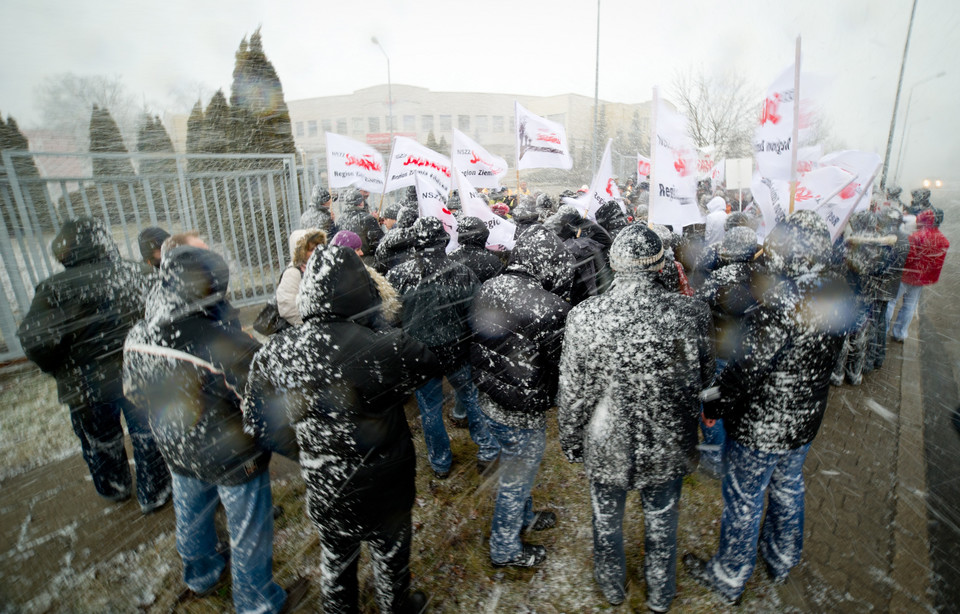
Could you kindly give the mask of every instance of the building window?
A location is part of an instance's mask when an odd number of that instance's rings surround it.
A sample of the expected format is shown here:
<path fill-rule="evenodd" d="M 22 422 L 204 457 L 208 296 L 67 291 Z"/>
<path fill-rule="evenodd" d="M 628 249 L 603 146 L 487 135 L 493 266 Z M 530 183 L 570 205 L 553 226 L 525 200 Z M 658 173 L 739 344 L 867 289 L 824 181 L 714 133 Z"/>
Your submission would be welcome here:
<path fill-rule="evenodd" d="M 470 128 L 470 115 L 458 115 L 458 128 L 462 131 L 468 131 Z"/>
<path fill-rule="evenodd" d="M 394 129 L 393 123 L 394 119 L 393 117 L 388 115 L 384 118 L 384 122 L 386 126 L 386 130 L 389 131 L 393 131 Z"/>
<path fill-rule="evenodd" d="M 315 120 L 308 120 L 308 134 L 310 137 L 314 137 L 318 136 L 317 123 Z"/>
<path fill-rule="evenodd" d="M 296 136 L 301 137 L 305 136 L 304 126 L 303 122 L 296 122 Z"/>
<path fill-rule="evenodd" d="M 380 117 L 368 117 L 368 126 L 369 128 L 368 132 L 375 133 L 380 132 Z"/>
<path fill-rule="evenodd" d="M 559 114 L 555 114 L 549 115 L 548 114 L 547 119 L 561 125 L 565 127 L 565 116 L 564 112 Z"/>
<path fill-rule="evenodd" d="M 452 130 L 452 115 L 439 115 L 439 130 L 443 132 L 448 132 Z"/>
<path fill-rule="evenodd" d="M 504 132 L 504 116 L 493 116 L 492 121 L 492 131 L 500 133 Z"/>
<path fill-rule="evenodd" d="M 416 131 L 415 122 L 415 116 L 411 115 L 403 115 L 403 128 L 404 132 L 409 132 L 411 133 Z"/>
<path fill-rule="evenodd" d="M 485 115 L 477 115 L 476 118 L 476 130 L 479 132 L 489 132 L 489 117 Z"/>
<path fill-rule="evenodd" d="M 422 115 L 421 118 L 421 130 L 426 133 L 433 131 L 434 127 L 434 117 L 431 115 Z"/>
<path fill-rule="evenodd" d="M 364 132 L 363 122 L 363 118 L 358 118 L 354 117 L 356 118 L 352 118 L 352 132 L 356 134 L 356 133 L 360 133 Z"/>
<path fill-rule="evenodd" d="M 322 119 L 324 120 L 321 120 L 322 129 L 325 133 L 328 132 L 332 132 L 332 124 L 331 120 L 327 119 Z"/>
<path fill-rule="evenodd" d="M 343 119 L 337 119 L 337 129 L 336 131 L 338 134 L 345 135 L 347 134 L 347 121 L 344 117 Z"/>
<path fill-rule="evenodd" d="M 510 132 L 514 132 L 516 131 L 515 122 L 515 116 L 510 116 L 510 123 L 509 121 L 510 128 Z"/>

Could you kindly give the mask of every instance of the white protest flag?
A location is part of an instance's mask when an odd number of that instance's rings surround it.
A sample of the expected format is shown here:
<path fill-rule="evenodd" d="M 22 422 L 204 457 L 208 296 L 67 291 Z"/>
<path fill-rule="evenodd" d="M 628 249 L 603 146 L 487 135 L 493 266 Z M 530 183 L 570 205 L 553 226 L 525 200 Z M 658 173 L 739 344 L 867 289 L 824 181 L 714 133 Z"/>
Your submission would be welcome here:
<path fill-rule="evenodd" d="M 529 112 L 515 101 L 517 160 L 517 169 L 544 168 L 558 168 L 570 171 L 573 165 L 569 150 L 564 128 L 559 124 Z"/>
<path fill-rule="evenodd" d="M 454 129 L 451 159 L 453 166 L 468 177 L 472 186 L 479 188 L 498 189 L 500 178 L 506 174 L 508 166 L 504 159 L 490 153 L 484 148 L 459 130 Z"/>
<path fill-rule="evenodd" d="M 379 194 L 384 192 L 385 180 L 383 156 L 371 146 L 338 134 L 326 132 L 328 180 L 330 188 L 343 188 L 353 186 L 366 191 Z"/>
<path fill-rule="evenodd" d="M 596 174 L 593 178 L 590 188 L 586 194 L 586 198 L 582 197 L 568 201 L 578 208 L 582 216 L 588 219 L 595 220 L 596 211 L 603 205 L 612 200 L 616 200 L 619 204 L 622 211 L 626 214 L 626 209 L 613 174 L 611 151 L 612 139 L 609 138 Z"/>
<path fill-rule="evenodd" d="M 469 180 L 459 168 L 455 166 L 454 172 L 463 215 L 475 217 L 481 220 L 487 227 L 489 231 L 489 235 L 486 241 L 486 247 L 494 251 L 512 250 L 514 248 L 516 227 L 514 223 L 495 214 L 472 185 Z"/>
<path fill-rule="evenodd" d="M 443 189 L 428 177 L 419 173 L 413 173 L 413 180 L 417 193 L 419 213 L 420 217 L 435 217 L 441 221 L 446 232 L 451 237 L 446 249 L 446 253 L 450 253 L 459 247 L 458 238 L 458 227 L 457 220 L 446 206 L 447 197 L 450 191 Z"/>
<path fill-rule="evenodd" d="M 857 176 L 835 166 L 824 166 L 803 175 L 798 181 L 795 199 L 795 210 L 813 210 L 826 222 L 831 234 L 831 240 L 835 241 L 841 234 L 858 200 L 858 194 L 854 184 Z"/>
<path fill-rule="evenodd" d="M 725 184 L 726 179 L 725 174 L 726 160 L 720 160 L 716 162 L 711 170 L 710 175 L 711 185 L 712 189 L 717 189 L 720 185 Z"/>
<path fill-rule="evenodd" d="M 669 108 L 655 95 L 656 113 L 653 140 L 655 151 L 653 155 L 652 176 L 654 184 L 650 186 L 649 219 L 651 223 L 658 223 L 670 226 L 678 233 L 685 226 L 704 222 L 696 200 L 697 184 L 696 166 L 697 162 L 696 149 L 687 131 L 687 119 Z"/>
<path fill-rule="evenodd" d="M 761 222 L 756 231 L 760 243 L 777 224 L 785 219 L 788 213 L 790 185 L 788 181 L 764 177 L 758 172 L 753 175 L 751 186 L 751 192 L 761 214 Z"/>
<path fill-rule="evenodd" d="M 795 84 L 795 65 L 791 64 L 774 81 L 769 87 L 761 107 L 761 114 L 758 127 L 755 132 L 753 142 L 755 156 L 760 173 L 765 177 L 788 180 L 792 180 L 790 167 L 791 163 L 792 148 L 796 145 L 793 139 L 794 126 Z M 807 75 L 801 74 L 801 96 L 799 113 L 798 140 L 803 141 L 812 124 L 818 92 L 823 86 Z"/>
<path fill-rule="evenodd" d="M 450 192 L 452 179 L 450 159 L 432 150 L 407 137 L 397 136 L 394 141 L 389 163 L 385 191 L 389 192 L 401 188 L 415 185 L 414 176 L 418 174 L 427 178 L 441 189 L 445 195 Z"/>
<path fill-rule="evenodd" d="M 857 176 L 856 180 L 852 184 L 860 200 L 856 207 L 856 211 L 861 211 L 869 208 L 872 191 L 873 181 L 877 167 L 883 163 L 879 154 L 854 150 L 846 150 L 828 154 L 819 159 L 820 166 L 835 166 Z"/>
<path fill-rule="evenodd" d="M 820 167 L 820 159 L 822 156 L 822 146 L 818 144 L 813 146 L 802 147 L 798 148 L 797 167 L 798 175 L 802 175 Z"/>
<path fill-rule="evenodd" d="M 643 155 L 637 154 L 637 168 L 638 184 L 649 181 L 651 166 L 651 160 Z"/>
<path fill-rule="evenodd" d="M 714 157 L 715 147 L 711 146 L 708 146 L 697 149 L 697 177 L 698 181 L 710 178 L 715 162 Z"/>

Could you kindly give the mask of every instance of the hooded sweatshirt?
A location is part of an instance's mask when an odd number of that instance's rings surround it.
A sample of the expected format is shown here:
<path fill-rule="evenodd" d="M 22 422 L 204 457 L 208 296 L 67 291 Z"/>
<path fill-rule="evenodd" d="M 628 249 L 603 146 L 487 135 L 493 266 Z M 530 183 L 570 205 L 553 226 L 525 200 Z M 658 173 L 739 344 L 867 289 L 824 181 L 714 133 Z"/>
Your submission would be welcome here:
<path fill-rule="evenodd" d="M 66 270 L 38 283 L 30 309 L 19 326 L 18 335 L 26 356 L 42 370 L 56 377 L 60 402 L 71 406 L 115 399 L 122 396 L 122 346 L 128 331 L 143 316 L 147 282 L 144 265 L 121 259 L 116 244 L 102 222 L 95 218 L 83 217 L 65 223 L 52 243 L 53 254 Z"/>
<path fill-rule="evenodd" d="M 377 518 L 387 510 L 409 510 L 413 502 L 415 453 L 402 405 L 412 391 L 429 378 L 441 374 L 436 358 L 421 344 L 397 329 L 376 330 L 372 325 L 379 308 L 378 293 L 359 257 L 351 250 L 332 246 L 316 250 L 305 271 L 298 300 L 305 324 L 274 335 L 254 359 L 244 404 L 247 429 L 267 441 L 290 424 L 295 431 L 302 473 L 308 488 L 308 514 L 322 527 L 332 518 Z M 287 445 L 281 440 L 276 442 L 278 450 Z"/>
<path fill-rule="evenodd" d="M 268 468 L 270 454 L 253 437 L 244 432 L 240 407 L 250 362 L 260 345 L 242 330 L 235 312 L 226 299 L 230 271 L 223 259 L 213 251 L 183 245 L 169 252 L 162 263 L 160 286 L 150 297 L 145 318 L 132 329 L 124 346 L 123 390 L 131 401 L 149 410 L 151 429 L 171 472 L 214 484 L 231 486 L 245 483 Z"/>

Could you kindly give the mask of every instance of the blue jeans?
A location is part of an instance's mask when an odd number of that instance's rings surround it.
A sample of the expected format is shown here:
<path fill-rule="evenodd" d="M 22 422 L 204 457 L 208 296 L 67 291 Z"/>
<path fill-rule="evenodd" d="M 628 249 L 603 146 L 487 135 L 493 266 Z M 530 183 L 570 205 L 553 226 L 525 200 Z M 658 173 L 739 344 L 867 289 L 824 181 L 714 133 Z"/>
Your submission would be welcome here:
<path fill-rule="evenodd" d="M 756 565 L 758 540 L 760 544 L 760 552 L 774 577 L 785 577 L 801 558 L 803 542 L 804 510 L 804 485 L 802 469 L 810 444 L 785 452 L 768 453 L 748 448 L 731 439 L 726 442 L 725 454 L 726 472 L 722 481 L 723 505 L 719 549 L 706 567 L 714 586 L 730 599 L 736 599 L 742 592 Z M 760 525 L 765 496 L 770 491 L 762 531 Z"/>
<path fill-rule="evenodd" d="M 223 503 L 230 535 L 231 555 L 232 593 L 236 613 L 258 612 L 262 613 L 277 612 L 286 600 L 286 593 L 273 579 L 272 569 L 273 511 L 269 472 L 264 471 L 248 482 L 235 486 L 221 486 L 172 473 L 174 505 L 176 520 L 176 545 L 183 562 L 185 584 L 195 592 L 202 592 L 211 588 L 216 584 L 226 565 L 225 558 L 216 550 L 217 540 L 214 518 L 218 503 Z"/>
<path fill-rule="evenodd" d="M 894 338 L 899 340 L 903 340 L 907 337 L 909 326 L 917 310 L 922 286 L 915 286 L 901 282 L 896 299 L 890 302 L 887 307 L 886 318 L 887 328 L 889 331 L 896 304 L 897 304 L 903 296 L 903 303 L 892 328 L 891 333 Z"/>
<path fill-rule="evenodd" d="M 129 498 L 131 487 L 131 478 L 121 422 L 121 412 L 124 417 L 131 440 L 135 462 L 137 497 L 143 511 L 150 511 L 167 499 L 170 492 L 170 473 L 153 437 L 147 414 L 123 396 L 113 401 L 71 406 L 70 411 L 72 427 L 81 444 L 82 454 L 90 472 L 95 489 L 103 497 L 117 501 Z"/>
<path fill-rule="evenodd" d="M 522 554 L 522 541 L 520 535 L 524 527 L 531 525 L 534 520 L 531 492 L 544 454 L 546 442 L 546 428 L 525 429 L 508 426 L 486 417 L 488 429 L 500 446 L 499 476 L 497 497 L 491 526 L 490 549 L 491 560 L 497 563 L 507 563 Z"/>
<path fill-rule="evenodd" d="M 640 489 L 644 516 L 645 535 L 644 542 L 644 572 L 649 603 L 658 608 L 668 608 L 676 594 L 677 530 L 682 477 L 670 481 Z M 591 481 L 591 495 L 593 508 L 594 562 L 594 575 L 598 582 L 605 587 L 604 593 L 615 591 L 624 597 L 626 588 L 626 568 L 622 526 L 627 490 Z"/>
<path fill-rule="evenodd" d="M 449 471 L 452 464 L 452 455 L 448 436 L 443 420 L 443 403 L 442 378 L 435 378 L 428 381 L 415 392 L 421 415 L 422 425 L 430 464 L 434 471 L 443 472 Z M 479 446 L 478 459 L 485 462 L 494 460 L 499 453 L 499 446 L 488 430 L 486 419 L 479 408 L 477 398 L 478 392 L 472 380 L 470 365 L 468 363 L 445 375 L 455 391 L 458 401 L 466 408 L 470 437 Z"/>

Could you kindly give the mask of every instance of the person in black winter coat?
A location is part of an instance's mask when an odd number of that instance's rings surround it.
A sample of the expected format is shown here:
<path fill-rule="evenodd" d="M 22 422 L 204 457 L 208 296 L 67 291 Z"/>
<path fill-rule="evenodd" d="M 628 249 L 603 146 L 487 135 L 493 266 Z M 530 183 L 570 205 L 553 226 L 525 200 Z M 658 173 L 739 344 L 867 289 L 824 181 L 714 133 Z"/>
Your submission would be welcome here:
<path fill-rule="evenodd" d="M 563 298 L 572 283 L 572 258 L 555 236 L 543 227 L 530 228 L 519 237 L 505 272 L 485 283 L 474 301 L 471 325 L 474 332 L 471 355 L 474 379 L 479 390 L 479 402 L 491 432 L 500 444 L 497 497 L 490 538 L 490 556 L 494 565 L 528 567 L 541 563 L 546 557 L 545 547 L 523 543 L 520 534 L 526 529 L 539 530 L 554 527 L 556 515 L 550 511 L 534 512 L 530 494 L 544 453 L 546 440 L 546 412 L 553 406 L 557 388 L 558 366 L 565 320 L 571 306 Z"/>
<path fill-rule="evenodd" d="M 544 225 L 557 235 L 574 258 L 574 281 L 570 302 L 575 306 L 587 298 L 598 294 L 609 285 L 609 269 L 606 262 L 605 250 L 609 249 L 612 242 L 608 233 L 597 224 L 582 217 L 575 207 L 568 205 L 562 205 L 556 214 L 547 219 Z"/>
<path fill-rule="evenodd" d="M 611 240 L 615 240 L 620 231 L 630 224 L 629 220 L 622 210 L 620 204 L 613 200 L 609 200 L 598 208 L 595 215 L 597 223 L 602 228 L 609 234 Z"/>
<path fill-rule="evenodd" d="M 865 371 L 881 368 L 885 359 L 887 339 L 886 313 L 890 301 L 895 300 L 900 286 L 903 270 L 910 248 L 909 239 L 901 229 L 903 221 L 903 215 L 899 207 L 885 206 L 878 211 L 880 234 L 893 244 L 892 248 L 884 253 L 887 260 L 883 275 L 879 281 L 877 296 L 877 309 L 871 314 L 874 320 L 872 337 L 868 341 L 868 345 Z"/>
<path fill-rule="evenodd" d="M 374 268 L 380 273 L 384 275 L 393 268 L 415 257 L 416 234 L 412 227 L 420 215 L 416 207 L 407 205 L 401 207 L 397 215 L 396 224 L 383 236 L 376 250 Z"/>
<path fill-rule="evenodd" d="M 742 342 L 745 317 L 757 304 L 754 292 L 757 267 L 752 263 L 758 249 L 756 232 L 746 227 L 736 227 L 727 232 L 718 247 L 719 266 L 711 272 L 694 296 L 710 305 L 712 316 L 712 337 L 716 351 L 716 369 L 719 374 Z M 720 477 L 722 473 L 723 446 L 726 439 L 722 419 L 709 428 L 701 418 L 700 425 L 704 435 L 704 445 L 709 448 L 701 452 L 701 468 L 712 477 Z"/>
<path fill-rule="evenodd" d="M 853 298 L 846 283 L 830 266 L 832 243 L 825 223 L 812 211 L 797 211 L 775 227 L 764 241 L 764 261 L 770 280 L 760 285 L 769 289 L 761 295 L 757 309 L 748 314 L 743 341 L 716 382 L 718 393 L 704 404 L 705 419 L 723 418 L 727 437 L 725 459 L 727 466 L 722 482 L 723 507 L 719 550 L 708 563 L 689 553 L 683 559 L 693 577 L 731 602 L 737 602 L 756 564 L 758 538 L 760 553 L 773 580 L 783 580 L 801 558 L 804 508 L 803 463 L 820 426 L 827 403 L 831 374 L 853 311 Z M 760 523 L 765 497 L 768 501 L 762 531 Z"/>
<path fill-rule="evenodd" d="M 333 236 L 339 229 L 335 226 L 333 215 L 331 211 L 332 198 L 328 190 L 319 185 L 315 185 L 312 191 L 310 203 L 300 217 L 300 228 L 315 228 L 323 231 L 329 236 Z"/>
<path fill-rule="evenodd" d="M 470 307 L 479 285 L 476 275 L 467 267 L 448 258 L 445 252 L 449 239 L 441 221 L 434 217 L 418 218 L 413 227 L 416 237 L 416 258 L 390 270 L 386 278 L 397 290 L 402 302 L 401 318 L 403 330 L 427 346 L 439 359 L 446 377 L 455 391 L 459 402 L 466 410 L 470 435 L 478 447 L 478 470 L 483 471 L 499 454 L 499 446 L 487 429 L 486 422 L 477 404 L 477 390 L 472 379 L 469 358 L 471 334 L 469 326 Z M 435 377 L 419 388 L 416 393 L 430 465 L 439 480 L 448 477 L 453 459 L 442 413 L 443 398 L 441 377 Z"/>
<path fill-rule="evenodd" d="M 350 189 L 344 197 L 344 204 L 345 210 L 337 221 L 337 230 L 348 230 L 357 234 L 361 238 L 363 251 L 365 255 L 363 259 L 366 264 L 373 266 L 376 252 L 384 233 L 376 219 L 367 211 L 363 195 L 359 190 Z"/>
<path fill-rule="evenodd" d="M 690 471 L 695 452 L 699 394 L 714 378 L 714 356 L 709 334 L 710 314 L 706 304 L 667 290 L 657 275 L 664 262 L 664 248 L 658 235 L 644 225 L 631 225 L 621 232 L 610 251 L 611 265 L 617 274 L 609 292 L 576 305 L 568 315 L 560 366 L 558 417 L 561 445 L 570 462 L 584 462 L 593 502 L 594 550 L 594 574 L 607 600 L 616 605 L 625 599 L 626 572 L 622 525 L 627 490 L 640 490 L 645 522 L 644 571 L 650 610 L 666 612 L 676 593 L 676 533 L 683 476 Z"/>
<path fill-rule="evenodd" d="M 422 344 L 401 331 L 389 327 L 378 330 L 379 293 L 355 252 L 334 246 L 317 250 L 307 265 L 298 299 L 304 326 L 277 335 L 254 357 L 243 409 L 248 430 L 267 438 L 288 422 L 295 428 L 302 474 L 307 487 L 307 511 L 321 535 L 321 581 L 324 611 L 332 612 L 356 611 L 358 600 L 357 565 L 362 541 L 368 541 L 377 572 L 375 576 L 378 603 L 382 612 L 419 612 L 424 600 L 422 594 L 411 597 L 409 564 L 412 508 L 415 492 L 415 450 L 402 406 L 412 391 L 428 379 L 443 373 L 434 355 Z"/>
<path fill-rule="evenodd" d="M 449 254 L 450 258 L 470 268 L 477 276 L 481 284 L 500 273 L 503 266 L 499 257 L 492 252 L 486 249 L 486 242 L 489 236 L 489 230 L 484 222 L 478 218 L 470 216 L 462 216 L 458 221 L 458 235 L 459 247 Z"/>
<path fill-rule="evenodd" d="M 147 417 L 143 410 L 124 396 L 122 386 L 122 346 L 128 331 L 143 316 L 149 266 L 122 260 L 117 247 L 102 220 L 82 217 L 65 222 L 52 243 L 53 255 L 66 269 L 39 283 L 30 308 L 19 327 L 18 336 L 26 356 L 43 371 L 56 377 L 59 401 L 69 406 L 72 427 L 80 441 L 83 456 L 98 494 L 112 501 L 123 501 L 130 497 L 131 479 L 120 416 L 124 415 L 132 441 L 136 472 L 137 497 L 143 512 L 148 513 L 165 504 L 170 498 L 170 476 L 150 430 Z"/>
<path fill-rule="evenodd" d="M 229 271 L 224 259 L 210 250 L 182 245 L 164 254 L 160 284 L 148 302 L 145 318 L 130 331 L 123 350 L 125 394 L 149 410 L 151 426 L 172 473 L 177 547 L 183 561 L 183 577 L 189 591 L 201 596 L 214 590 L 228 563 L 218 550 L 214 515 L 219 501 L 225 508 L 231 544 L 232 595 L 237 612 L 278 612 L 287 599 L 285 591 L 272 579 L 273 511 L 268 468 L 271 452 L 243 429 L 241 402 L 250 362 L 260 345 L 242 330 L 236 312 L 226 300 Z"/>

